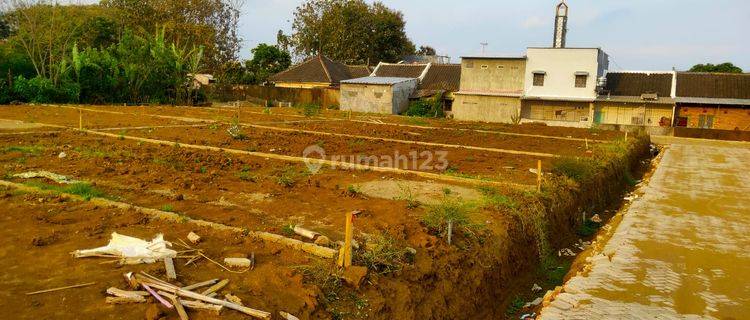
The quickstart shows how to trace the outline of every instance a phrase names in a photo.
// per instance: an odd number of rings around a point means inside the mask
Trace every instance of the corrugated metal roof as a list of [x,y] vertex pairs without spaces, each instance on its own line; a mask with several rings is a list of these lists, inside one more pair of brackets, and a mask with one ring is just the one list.
[[738,99],[716,98],[689,97],[679,97],[675,99],[677,103],[705,104],[712,104],[735,105],[746,106],[750,107],[750,99]]
[[750,99],[750,74],[704,73],[679,72],[677,75],[677,97],[719,98],[720,99]]
[[598,97],[596,101],[605,102],[630,103],[635,103],[658,104],[675,104],[675,99],[668,97],[660,97],[656,100],[645,100],[638,96],[608,96],[604,95]]
[[656,93],[660,97],[671,97],[672,93],[672,89],[673,75],[669,73],[648,73],[626,72],[609,72],[606,77],[607,81],[605,89],[613,96],[635,96],[639,98],[642,94],[649,93]]
[[417,80],[414,78],[392,77],[363,77],[359,78],[341,81],[341,83],[350,84],[365,84],[386,85],[391,85],[404,82],[413,81]]
[[524,100],[530,100],[553,101],[559,101],[580,102],[594,102],[595,100],[594,98],[576,97],[567,97],[547,96],[522,96],[521,99]]

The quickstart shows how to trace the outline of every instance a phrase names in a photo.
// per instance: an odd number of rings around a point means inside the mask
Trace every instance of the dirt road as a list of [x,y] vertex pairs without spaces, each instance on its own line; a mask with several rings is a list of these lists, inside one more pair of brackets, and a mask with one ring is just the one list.
[[674,139],[664,155],[642,197],[633,202],[612,237],[599,253],[590,259],[591,269],[572,278],[565,284],[563,293],[541,312],[541,319],[675,319],[694,318],[744,319],[750,312],[750,192],[750,143],[735,143],[686,139]]

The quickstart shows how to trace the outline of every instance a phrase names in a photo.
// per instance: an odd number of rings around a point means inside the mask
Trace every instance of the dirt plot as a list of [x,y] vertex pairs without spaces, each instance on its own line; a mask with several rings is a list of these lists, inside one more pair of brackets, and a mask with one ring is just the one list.
[[[396,167],[403,169],[463,175],[524,184],[533,183],[535,176],[527,170],[536,166],[537,157],[472,150],[424,146],[387,142],[381,142],[352,138],[320,136],[294,132],[280,132],[246,127],[243,131],[245,138],[241,140],[231,138],[227,133],[227,126],[223,125],[213,129],[197,128],[161,128],[145,130],[126,130],[125,135],[172,141],[197,145],[219,146],[218,147],[302,157],[308,148],[315,147],[325,151],[325,159],[379,166]],[[310,154],[310,158],[324,158],[316,154]],[[549,164],[550,159],[544,158],[544,164]]]
[[[79,110],[65,106],[14,106],[12,107],[0,107],[0,119],[19,120],[28,123],[39,123],[78,128],[79,124]],[[83,128],[106,128],[121,127],[175,125],[181,125],[196,124],[193,122],[183,121],[176,119],[153,118],[136,114],[116,114],[100,112],[91,112],[83,111]]]
[[[60,197],[16,193],[11,190],[0,190],[0,206],[3,210],[0,226],[5,232],[5,244],[0,252],[0,266],[4,271],[0,275],[4,287],[0,295],[5,302],[0,311],[0,319],[135,319],[142,318],[150,304],[139,304],[124,306],[104,304],[104,291],[111,286],[128,290],[122,274],[127,272],[144,270],[160,277],[164,277],[163,264],[118,267],[111,263],[102,264],[102,259],[72,259],[69,252],[81,249],[97,247],[106,244],[112,232],[149,239],[162,232],[168,241],[185,240],[186,234],[193,230],[201,235],[203,242],[196,247],[206,250],[205,254],[216,259],[226,256],[255,254],[257,264],[255,270],[240,274],[225,273],[217,266],[203,262],[196,265],[184,266],[186,260],[176,259],[176,267],[181,284],[186,285],[215,278],[227,278],[231,280],[224,292],[231,292],[242,299],[245,304],[261,310],[286,310],[306,318],[315,309],[317,292],[313,286],[305,285],[301,275],[294,272],[290,265],[311,264],[315,259],[276,245],[251,240],[236,234],[199,228],[186,224],[170,224],[145,218],[137,213],[99,207],[85,202],[68,201]],[[25,296],[27,292],[96,281],[94,286],[31,296]],[[203,311],[191,311],[192,319],[215,319],[215,314]],[[222,313],[222,319],[248,319],[243,314],[227,310]]]
[[[178,265],[179,282],[185,284],[213,278],[231,278],[229,290],[252,307],[274,313],[289,311],[302,319],[488,317],[502,316],[516,289],[530,287],[531,273],[526,271],[538,262],[534,252],[537,234],[527,213],[538,214],[542,199],[556,195],[498,185],[487,180],[513,182],[535,187],[536,175],[529,172],[539,157],[495,152],[244,127],[240,139],[230,137],[227,123],[238,110],[211,108],[145,107],[85,107],[103,112],[84,111],[84,126],[98,131],[76,131],[79,111],[69,106],[0,107],[0,118],[65,126],[59,132],[0,135],[0,174],[3,180],[66,194],[66,187],[48,180],[19,178],[16,174],[44,170],[84,181],[94,197],[177,215],[185,220],[171,223],[156,221],[131,209],[115,209],[67,199],[62,195],[44,196],[7,189],[0,190],[0,206],[9,208],[0,225],[11,232],[11,246],[0,246],[0,267],[14,272],[2,273],[0,280],[9,283],[9,291],[0,293],[6,301],[19,301],[10,308],[0,309],[0,319],[5,312],[29,318],[141,318],[149,305],[115,306],[105,305],[103,289],[122,285],[122,272],[144,270],[163,276],[163,265],[130,267],[70,258],[69,251],[105,245],[111,231],[146,238],[163,231],[169,241],[182,237],[195,228],[189,221],[198,219],[242,229],[242,234],[197,229],[207,240],[201,245],[212,258],[255,252],[259,266],[243,275],[228,274],[206,260],[189,267]],[[245,123],[272,123],[280,127],[485,147],[506,147],[523,151],[547,151],[557,155],[590,157],[580,142],[439,129],[425,129],[348,121],[346,113],[327,111],[317,117],[303,117],[294,109],[273,109],[270,116],[260,108],[241,108],[240,120]],[[321,260],[305,252],[241,236],[254,230],[312,243],[291,231],[298,224],[326,236],[331,241],[322,245],[337,251],[344,236],[345,213],[360,209],[355,225],[355,265],[368,267],[363,286],[346,285],[331,259]],[[422,172],[382,172],[324,167],[317,173],[300,161],[282,158],[278,155],[300,157],[309,146],[322,148],[328,156],[393,156],[447,151],[448,166],[443,169],[421,169],[408,162],[404,168]],[[461,212],[451,246],[447,244],[442,218],[433,218],[442,211]],[[96,280],[95,286],[26,298],[25,292]],[[584,136],[589,130],[546,129],[536,132]],[[190,312],[193,319],[216,318],[209,313]],[[135,136],[168,141],[162,144],[135,140]],[[552,168],[552,158],[542,158],[545,170]],[[234,319],[242,315],[227,311],[220,317]],[[257,154],[233,154],[230,150],[250,151]],[[456,176],[466,178],[460,181],[440,178]],[[222,148],[202,150],[188,145]],[[611,145],[620,149],[622,140]],[[12,267],[31,265],[27,270]],[[465,311],[483,305],[478,311]]]

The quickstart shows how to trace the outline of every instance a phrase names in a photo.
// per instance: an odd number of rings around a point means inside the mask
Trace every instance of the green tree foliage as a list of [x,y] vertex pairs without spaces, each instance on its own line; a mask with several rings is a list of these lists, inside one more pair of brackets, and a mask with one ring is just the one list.
[[362,0],[309,0],[297,7],[293,24],[292,43],[296,54],[302,56],[309,56],[320,53],[324,54],[334,60],[355,64],[376,63],[380,61],[389,62],[396,62],[406,55],[413,54],[415,50],[415,46],[407,37],[404,29],[405,23],[402,13],[393,10],[378,2],[370,5]]
[[720,73],[743,73],[742,69],[729,62],[725,62],[727,63],[723,63],[715,65],[710,63],[704,64],[698,64],[692,67],[689,71],[692,72],[697,72]]
[[237,62],[229,64],[225,67],[225,73],[220,82],[226,84],[262,84],[272,75],[287,69],[291,64],[291,57],[289,53],[282,50],[275,46],[261,43],[256,47],[251,50],[253,58],[244,62],[244,64]]
[[281,50],[274,46],[261,43],[255,48],[251,50],[253,58],[246,63],[246,67],[255,74],[255,83],[260,83],[264,82],[272,75],[287,69],[291,64],[291,57],[288,53]]
[[114,39],[113,34],[107,34],[107,30],[95,30],[98,26],[115,24],[107,11],[96,5],[60,5],[44,0],[29,1],[9,0],[11,6],[5,17],[15,33],[7,40],[14,46],[25,53],[37,74],[52,81],[56,86],[61,80],[62,75],[66,73],[69,66],[66,59],[73,44],[77,42],[83,46],[98,45],[110,45],[103,39]]
[[0,40],[8,38],[11,34],[11,30],[10,25],[6,20],[5,16],[6,15],[1,12],[0,13]]
[[437,53],[435,49],[429,46],[420,46],[418,51],[417,52],[418,55],[431,56],[435,56]]
[[239,17],[239,2],[228,0],[103,0],[101,3],[104,8],[117,9],[113,11],[126,28],[133,30],[140,35],[153,34],[161,30],[165,30],[165,39],[169,42],[174,43],[178,46],[192,45],[205,47],[204,51],[206,68],[213,73],[220,73],[226,62],[237,60],[241,42],[240,38],[237,32],[237,25]]

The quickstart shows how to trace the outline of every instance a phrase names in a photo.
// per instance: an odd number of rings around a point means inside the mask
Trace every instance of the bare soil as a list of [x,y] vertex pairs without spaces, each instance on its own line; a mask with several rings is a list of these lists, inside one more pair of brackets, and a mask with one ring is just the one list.
[[[105,245],[111,231],[149,239],[161,231],[168,240],[183,239],[191,229],[207,239],[199,246],[215,259],[254,252],[258,263],[256,269],[241,275],[231,274],[204,260],[191,267],[178,264],[179,283],[186,284],[214,278],[230,278],[229,290],[252,307],[274,313],[284,310],[304,319],[356,318],[503,318],[514,291],[527,291],[536,261],[533,229],[523,225],[510,209],[482,207],[471,219],[485,226],[480,235],[456,234],[452,247],[419,220],[446,194],[480,202],[487,200],[477,185],[437,182],[411,175],[325,168],[311,175],[303,164],[252,156],[180,147],[182,143],[297,156],[309,145],[322,145],[329,154],[389,155],[442,150],[438,148],[360,139],[244,128],[245,140],[232,139],[226,132],[227,124],[210,124],[210,120],[229,121],[236,109],[167,107],[87,107],[112,113],[84,111],[84,126],[123,135],[173,141],[175,145],[157,145],[57,128],[61,132],[0,135],[0,173],[7,182],[55,184],[48,181],[29,181],[12,177],[16,173],[42,169],[89,182],[110,199],[255,231],[264,231],[304,240],[288,231],[288,226],[297,223],[337,241],[344,239],[344,213],[357,209],[363,212],[356,220],[355,239],[365,247],[381,234],[392,238],[398,248],[413,248],[418,253],[395,273],[381,274],[371,271],[361,289],[341,284],[332,290],[303,270],[331,270],[332,261],[324,261],[303,252],[246,238],[237,234],[200,229],[184,223],[169,223],[152,220],[134,211],[97,207],[87,202],[71,201],[62,197],[20,193],[9,189],[0,191],[0,208],[8,208],[0,223],[8,233],[8,245],[0,245],[0,278],[7,286],[0,296],[13,305],[0,308],[0,318],[114,318],[142,318],[149,305],[106,306],[104,290],[111,286],[124,287],[122,272],[142,270],[163,276],[163,265],[120,266],[97,259],[72,259],[69,251]],[[260,108],[242,108],[241,122],[264,123],[316,131],[360,134],[380,137],[587,156],[579,142],[519,137],[464,131],[396,127],[386,124],[367,124],[345,121],[346,113],[326,111],[313,122],[293,109],[273,109],[270,116]],[[434,172],[532,185],[536,177],[527,170],[536,166],[536,157],[450,148],[448,157],[452,172]],[[78,127],[78,111],[67,107],[45,106],[0,106],[0,118]],[[573,129],[494,126],[499,130],[613,139],[618,135]],[[24,292],[94,281],[95,286],[27,297]],[[521,206],[535,195],[495,186],[493,190]],[[428,124],[466,128],[474,126],[427,120]],[[192,319],[215,318],[213,314],[190,311]],[[225,311],[221,318],[242,318],[238,312]],[[410,204],[411,197],[425,204],[415,207]],[[411,121],[386,116],[383,121]],[[544,159],[544,168],[551,167],[550,159]],[[407,185],[410,195],[398,186]],[[167,317],[177,318],[172,310]]]

